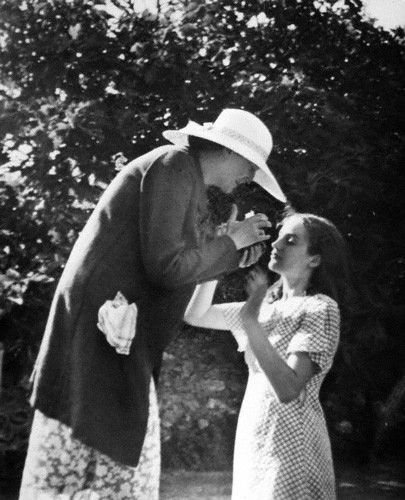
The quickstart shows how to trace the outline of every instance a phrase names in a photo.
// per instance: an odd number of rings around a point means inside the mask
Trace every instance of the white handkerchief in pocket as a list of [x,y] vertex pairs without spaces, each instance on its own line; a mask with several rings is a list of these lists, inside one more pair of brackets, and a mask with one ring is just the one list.
[[107,300],[100,308],[98,312],[98,321],[97,326],[104,334],[109,344],[114,347],[119,354],[129,354],[131,345],[136,333],[137,308],[135,303],[128,304],[127,298],[119,291],[113,300]]

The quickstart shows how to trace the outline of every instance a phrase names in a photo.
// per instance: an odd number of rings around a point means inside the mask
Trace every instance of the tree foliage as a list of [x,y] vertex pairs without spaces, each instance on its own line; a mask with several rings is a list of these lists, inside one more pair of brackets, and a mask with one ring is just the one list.
[[[161,133],[164,128],[183,126],[189,118],[201,122],[213,120],[222,107],[244,107],[260,116],[272,131],[275,145],[269,162],[294,208],[330,217],[346,235],[353,257],[355,275],[360,289],[372,299],[345,332],[335,370],[325,390],[327,414],[333,429],[358,445],[370,441],[374,424],[384,412],[384,401],[402,373],[399,336],[404,314],[401,298],[404,274],[403,171],[400,167],[404,144],[403,127],[404,31],[387,32],[362,18],[360,0],[331,2],[324,0],[196,0],[156,14],[134,12],[129,1],[115,1],[119,15],[112,15],[103,1],[59,0],[0,0],[0,135],[3,145],[0,172],[0,314],[7,348],[5,384],[13,384],[26,373],[35,354],[54,284],[62,269],[70,249],[96,201],[121,164],[162,143]],[[273,215],[278,207],[258,189],[239,192],[236,196],[242,212],[253,206]],[[239,277],[229,277],[221,289],[219,300],[244,296]],[[214,216],[225,219],[230,201],[213,195]],[[10,374],[20,358],[18,376]],[[369,422],[370,433],[364,432],[363,420]]]

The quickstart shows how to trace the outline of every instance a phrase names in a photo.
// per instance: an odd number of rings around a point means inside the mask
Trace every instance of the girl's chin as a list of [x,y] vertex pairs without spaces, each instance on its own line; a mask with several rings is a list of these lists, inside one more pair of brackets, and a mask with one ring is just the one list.
[[278,271],[280,268],[279,262],[278,262],[275,260],[271,259],[268,265],[269,270],[276,272],[278,272]]

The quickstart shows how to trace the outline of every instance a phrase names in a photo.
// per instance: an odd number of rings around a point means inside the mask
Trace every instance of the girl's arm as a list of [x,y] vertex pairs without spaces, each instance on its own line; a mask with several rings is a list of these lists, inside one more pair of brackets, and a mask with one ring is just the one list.
[[251,349],[271,384],[280,402],[287,403],[297,398],[305,387],[306,384],[315,373],[315,367],[307,352],[299,352],[289,355],[287,362],[281,357],[277,351],[268,340],[267,335],[258,321],[258,313],[267,289],[267,284],[260,283],[260,279],[256,287],[251,285],[251,293],[246,303],[241,311],[242,320],[248,337]]
[[193,326],[221,330],[226,330],[230,329],[227,325],[221,309],[212,304],[213,298],[218,281],[209,281],[197,286],[191,299],[187,307],[184,317],[185,322]]
[[[212,304],[213,298],[218,281],[214,280],[203,283],[197,286],[185,312],[184,321],[193,326],[221,330],[229,330],[229,326],[227,325],[222,308]],[[263,252],[264,246],[260,245],[254,245],[244,250],[239,262],[239,267],[249,267],[258,261]],[[220,226],[217,231],[217,235],[226,234],[230,225],[236,220],[237,212],[237,207],[233,204],[231,215],[227,223]]]

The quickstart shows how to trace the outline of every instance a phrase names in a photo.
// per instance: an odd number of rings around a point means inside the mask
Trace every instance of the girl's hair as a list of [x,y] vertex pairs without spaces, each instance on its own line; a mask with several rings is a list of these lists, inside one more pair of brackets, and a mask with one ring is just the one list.
[[[343,310],[351,310],[354,298],[354,290],[349,265],[348,254],[345,241],[342,235],[332,222],[325,218],[313,214],[305,213],[287,213],[279,225],[282,225],[284,221],[291,217],[297,217],[302,220],[304,226],[307,232],[309,241],[308,252],[311,255],[320,255],[321,258],[320,265],[313,270],[310,280],[308,291],[310,295],[321,293],[329,296],[335,300]],[[270,298],[274,300],[282,295],[282,282],[280,278],[270,289],[269,292]]]

